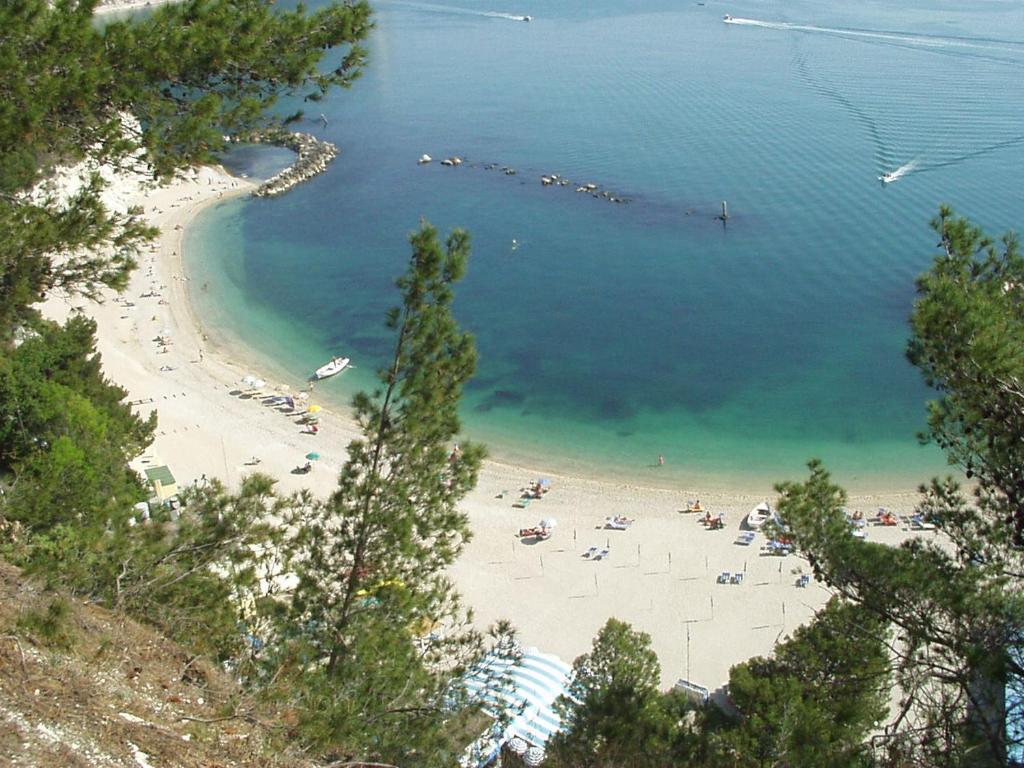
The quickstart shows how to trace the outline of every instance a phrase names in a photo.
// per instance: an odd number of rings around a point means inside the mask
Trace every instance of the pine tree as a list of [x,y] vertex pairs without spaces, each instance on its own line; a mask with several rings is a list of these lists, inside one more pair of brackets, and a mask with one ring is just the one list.
[[770,658],[756,657],[730,669],[729,696],[741,719],[712,734],[714,756],[709,762],[714,765],[774,766],[850,768],[868,764],[869,754],[863,742],[885,715],[889,688],[887,640],[884,623],[863,615],[855,606],[832,599],[810,624],[802,627],[777,646]]
[[675,693],[663,694],[659,691],[660,665],[652,649],[650,635],[632,629],[630,625],[610,618],[594,639],[592,649],[575,660],[568,694],[556,702],[564,729],[552,737],[547,746],[551,764],[557,768],[609,768],[627,765],[641,768],[686,763],[691,745],[686,731],[680,727],[685,704],[681,696]]
[[[0,346],[11,342],[15,329],[33,316],[31,307],[53,290],[94,296],[103,286],[123,288],[139,244],[154,233],[139,221],[137,210],[115,215],[99,199],[104,185],[96,171],[99,163],[145,170],[162,179],[190,164],[211,161],[224,145],[224,136],[282,121],[267,111],[283,93],[319,99],[333,87],[350,87],[366,59],[360,43],[372,26],[367,3],[333,4],[315,12],[277,10],[266,0],[193,0],[161,7],[145,19],[95,26],[92,15],[96,0],[17,0],[0,4]],[[85,184],[66,202],[36,189],[59,167],[84,160]]]
[[910,539],[898,547],[887,547],[851,538],[842,510],[845,497],[819,462],[812,462],[807,482],[780,484],[780,512],[820,578],[869,616],[896,630],[891,648],[900,707],[887,729],[886,758],[932,765],[992,765],[1004,762],[1009,744],[1005,724],[1024,717],[1024,700],[1013,701],[1005,713],[999,704],[1006,682],[1024,679],[1024,602],[1021,591],[1024,557],[1020,546],[1024,529],[1024,287],[1024,264],[1013,234],[997,242],[945,207],[933,224],[941,251],[930,270],[919,279],[908,356],[941,397],[930,404],[927,434],[975,484],[968,494],[953,477],[937,478],[922,487],[917,513],[941,529],[941,535]]
[[474,486],[483,453],[482,446],[464,442],[460,451],[449,451],[450,442],[459,432],[457,406],[462,388],[474,371],[476,358],[472,337],[460,331],[451,313],[452,287],[465,273],[470,241],[466,232],[454,230],[442,248],[434,228],[425,224],[411,238],[413,253],[407,274],[398,281],[403,303],[389,314],[388,324],[397,337],[391,363],[379,373],[380,390],[355,397],[354,411],[363,436],[348,445],[348,458],[333,496],[309,519],[292,521],[296,532],[289,559],[299,578],[282,632],[282,653],[274,660],[293,689],[306,736],[324,752],[362,759],[399,761],[404,765],[452,763],[458,751],[444,740],[442,693],[457,661],[476,649],[479,638],[464,628],[465,617],[443,570],[453,562],[470,535],[467,519],[456,504]]

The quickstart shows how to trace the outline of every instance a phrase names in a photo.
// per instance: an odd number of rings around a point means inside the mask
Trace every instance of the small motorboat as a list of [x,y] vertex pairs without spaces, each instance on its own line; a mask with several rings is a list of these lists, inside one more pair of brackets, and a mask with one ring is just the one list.
[[527,22],[533,21],[533,17],[529,15],[525,15],[522,17],[522,21]]
[[754,530],[760,529],[772,516],[772,511],[770,506],[767,501],[763,501],[747,514],[746,522],[748,528]]
[[336,357],[326,364],[317,369],[315,373],[315,379],[322,379],[327,378],[337,374],[344,370],[350,363],[350,359],[343,357]]
[[878,177],[883,184],[887,184],[897,180],[898,176],[895,172],[889,172],[885,173]]
[[733,21],[733,17],[731,15],[727,14],[723,16],[723,20],[724,22],[729,23]]

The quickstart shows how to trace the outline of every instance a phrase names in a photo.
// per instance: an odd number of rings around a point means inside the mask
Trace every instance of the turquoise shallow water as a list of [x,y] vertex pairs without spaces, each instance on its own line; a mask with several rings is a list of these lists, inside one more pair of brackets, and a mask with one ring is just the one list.
[[[489,442],[494,455],[569,471],[686,485],[754,487],[800,474],[808,457],[822,457],[851,488],[904,488],[943,468],[941,455],[916,443],[929,393],[902,356],[916,277],[932,259],[935,239],[926,224],[944,201],[998,233],[1024,220],[1019,174],[1024,158],[1024,10],[1019,2],[818,3],[814,2],[471,2],[453,3],[379,2],[369,69],[353,90],[317,106],[304,127],[339,144],[343,153],[327,173],[278,199],[235,202],[209,210],[188,233],[190,267],[208,288],[195,296],[205,322],[301,377],[338,351],[352,356],[359,368],[321,387],[321,396],[344,402],[383,362],[391,345],[381,322],[408,254],[406,235],[423,215],[443,230],[462,225],[473,234],[474,256],[455,305],[459,319],[477,338],[481,364],[463,407],[467,433]],[[631,200],[622,206],[538,182],[545,172],[599,185]],[[459,169],[441,168],[435,161],[455,153],[467,159]],[[729,202],[729,226],[713,220],[723,199]],[[884,186],[877,177],[900,169],[900,179]],[[424,151],[436,159],[430,166],[415,164]],[[515,177],[486,167],[515,167]]]

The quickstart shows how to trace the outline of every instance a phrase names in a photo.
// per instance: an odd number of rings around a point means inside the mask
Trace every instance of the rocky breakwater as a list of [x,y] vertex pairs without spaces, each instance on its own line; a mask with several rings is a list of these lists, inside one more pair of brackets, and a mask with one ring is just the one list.
[[298,155],[293,164],[261,184],[252,194],[258,197],[270,197],[282,194],[298,184],[324,171],[330,163],[338,154],[338,149],[334,144],[319,139],[309,134],[285,131],[255,133],[238,140],[247,142],[272,144],[290,149]]

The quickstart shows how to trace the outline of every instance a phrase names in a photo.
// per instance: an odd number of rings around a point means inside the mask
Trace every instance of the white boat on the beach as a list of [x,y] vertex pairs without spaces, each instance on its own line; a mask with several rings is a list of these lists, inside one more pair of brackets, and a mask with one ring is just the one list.
[[772,511],[770,506],[767,501],[763,501],[748,513],[746,520],[747,527],[754,530],[760,529],[772,516]]
[[350,363],[350,359],[343,357],[336,357],[326,364],[317,369],[315,375],[315,379],[323,379],[337,374],[344,370]]

